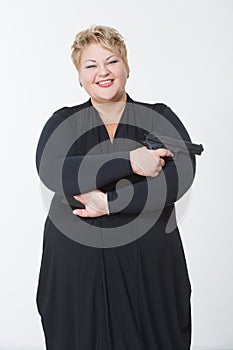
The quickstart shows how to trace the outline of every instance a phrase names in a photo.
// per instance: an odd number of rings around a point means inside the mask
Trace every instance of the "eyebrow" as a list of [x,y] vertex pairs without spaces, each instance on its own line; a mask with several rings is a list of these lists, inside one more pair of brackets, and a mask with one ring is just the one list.
[[[95,62],[96,62],[96,61],[92,59],[88,59],[83,62],[84,63],[88,61]],[[107,58],[106,57],[106,61],[112,57],[116,56],[117,55],[112,55]]]

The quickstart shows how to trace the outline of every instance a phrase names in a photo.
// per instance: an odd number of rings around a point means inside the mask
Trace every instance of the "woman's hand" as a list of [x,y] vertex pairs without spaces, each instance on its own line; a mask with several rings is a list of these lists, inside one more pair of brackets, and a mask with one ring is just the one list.
[[75,199],[79,201],[84,205],[85,205],[85,209],[77,209],[73,210],[73,213],[82,217],[97,217],[105,215],[110,213],[109,212],[107,198],[107,193],[105,193],[97,189],[86,193],[74,196],[72,197]]
[[131,166],[134,172],[135,173],[139,175],[145,176],[149,176],[153,177],[158,176],[163,167],[164,167],[165,163],[164,159],[160,157],[173,157],[173,154],[168,149],[164,149],[160,148],[161,149],[153,150],[148,149],[146,148],[148,147],[144,146],[129,152],[130,156]]

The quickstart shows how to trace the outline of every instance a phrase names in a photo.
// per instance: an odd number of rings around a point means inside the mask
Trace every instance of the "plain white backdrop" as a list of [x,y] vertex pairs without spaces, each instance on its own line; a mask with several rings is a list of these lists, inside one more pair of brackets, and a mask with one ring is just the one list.
[[42,250],[43,229],[46,213],[40,192],[40,183],[35,166],[35,154],[38,138],[45,123],[54,111],[64,106],[70,106],[84,102],[89,98],[79,85],[77,73],[70,57],[71,47],[75,34],[93,24],[102,24],[117,28],[124,37],[128,48],[131,71],[127,84],[127,91],[133,99],[152,103],[163,102],[170,106],[181,119],[188,130],[194,143],[203,143],[205,150],[202,156],[197,158],[197,173],[192,189],[188,209],[180,221],[180,228],[192,286],[193,348],[218,349],[233,348],[233,289],[232,268],[233,264],[232,245],[232,168],[233,52],[233,20],[233,0],[167,1],[151,0],[126,2],[122,0],[112,2],[88,0],[81,2],[70,0],[32,1],[26,0],[1,2],[1,121],[1,227],[0,264],[1,279],[0,298],[0,349],[45,349],[43,334],[35,300]]

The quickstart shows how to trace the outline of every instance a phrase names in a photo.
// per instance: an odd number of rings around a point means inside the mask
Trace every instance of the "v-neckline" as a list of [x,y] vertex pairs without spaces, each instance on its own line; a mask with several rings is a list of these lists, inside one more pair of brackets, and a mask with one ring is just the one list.
[[88,102],[93,108],[97,117],[100,121],[101,125],[104,127],[104,131],[107,136],[107,139],[110,141],[111,145],[114,145],[114,142],[118,133],[119,133],[119,129],[121,125],[122,121],[125,117],[127,107],[127,103],[131,101],[131,99],[127,93],[126,94],[126,103],[120,118],[118,122],[117,127],[114,134],[113,138],[111,139],[105,124],[99,114],[95,107],[93,105],[90,98]]
[[114,139],[116,138],[117,129],[118,130],[121,119],[124,112],[124,110],[117,124],[117,128],[116,126],[115,131],[112,138],[110,136],[109,132],[105,123],[103,121],[103,125],[105,128],[106,132],[108,135],[109,140],[111,143],[112,144],[114,143]]

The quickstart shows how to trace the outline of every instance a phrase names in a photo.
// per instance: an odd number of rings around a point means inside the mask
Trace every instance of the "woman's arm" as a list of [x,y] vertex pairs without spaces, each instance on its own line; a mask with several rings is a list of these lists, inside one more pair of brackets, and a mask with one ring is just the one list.
[[130,159],[129,151],[106,154],[88,155],[77,155],[77,150],[75,146],[76,136],[72,123],[68,120],[69,116],[67,112],[70,108],[64,108],[55,112],[45,125],[40,136],[36,152],[36,166],[40,178],[45,185],[54,192],[67,195],[75,195],[97,189],[109,183],[133,174]]
[[[99,190],[95,190],[81,195],[74,196],[75,199],[79,201],[84,205],[85,209],[78,209],[72,210],[74,214],[85,217],[95,217],[108,214],[108,215],[116,213],[139,213],[143,210],[148,212],[161,209],[172,204],[180,198],[181,198],[191,185],[194,177],[193,167],[190,163],[190,160],[185,159],[189,155],[180,155],[178,160],[174,164],[169,161],[160,175],[155,178],[148,177],[130,186],[122,186],[115,191],[104,193]],[[182,173],[178,175],[177,169]]]
[[[119,213],[140,213],[144,207],[145,211],[151,211],[163,208],[172,204],[182,197],[190,187],[195,177],[196,165],[196,161],[195,156],[188,153],[179,153],[177,157],[166,162],[159,176],[154,178],[150,177],[145,177],[140,181],[129,185],[119,187],[116,191],[108,192],[107,195],[109,211],[110,214]],[[163,123],[165,119],[161,118],[157,126],[159,131],[165,136],[167,132],[171,133],[167,136],[172,136],[173,130],[179,132],[180,138],[186,141],[191,141],[190,137],[186,129],[178,117],[170,108],[165,105],[164,106],[160,113],[172,127],[168,131],[167,123]],[[130,202],[128,198],[132,198]]]
[[[149,150],[144,146],[130,153],[130,150],[105,154],[98,150],[102,145],[95,145],[95,134],[91,119],[91,115],[82,115],[82,120],[77,114],[72,112],[71,108],[66,107],[56,112],[55,112],[45,125],[40,136],[36,153],[36,164],[38,173],[43,183],[54,192],[68,196],[72,196],[89,192],[95,190],[120,179],[125,178],[135,173],[141,174],[141,172],[148,176],[156,176],[159,170],[161,160],[160,156],[169,156],[172,154],[167,150]],[[77,155],[78,149],[81,154],[83,149],[84,154]],[[85,154],[89,148],[92,153]],[[96,151],[93,155],[93,149]],[[131,165],[131,156],[133,162]]]
[[[194,172],[195,156],[180,155],[176,161],[169,161],[158,176],[154,178],[148,177],[131,185],[120,187],[115,191],[107,192],[107,196],[109,212],[110,214],[119,213],[140,213],[143,209],[145,205],[145,211],[151,211],[163,208],[172,204],[182,197],[190,187],[194,179],[195,171]],[[128,200],[132,195],[132,200]]]

